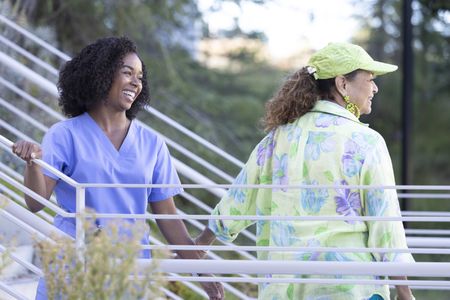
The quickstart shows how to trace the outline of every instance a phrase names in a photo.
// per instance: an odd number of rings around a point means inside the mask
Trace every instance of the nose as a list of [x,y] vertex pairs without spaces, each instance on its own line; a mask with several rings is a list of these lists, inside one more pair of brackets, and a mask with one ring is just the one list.
[[375,95],[378,91],[378,87],[374,81],[373,83],[373,92]]
[[132,76],[131,79],[131,84],[135,87],[140,87],[142,84],[141,80],[139,80],[141,79],[137,77],[139,76]]

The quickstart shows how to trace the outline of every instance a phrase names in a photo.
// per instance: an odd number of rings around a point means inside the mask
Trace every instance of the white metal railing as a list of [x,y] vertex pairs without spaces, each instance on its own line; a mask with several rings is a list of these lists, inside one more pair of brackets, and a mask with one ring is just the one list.
[[[174,268],[181,271],[181,264],[186,263],[187,267],[191,263],[199,268],[202,266],[207,267],[208,272],[220,274],[225,272],[227,268],[223,269],[225,265],[233,264],[233,262],[224,260],[220,261],[210,261],[206,262],[198,261],[192,262],[179,260],[177,261],[166,261],[163,265],[167,273]],[[15,61],[4,53],[0,52],[0,62],[20,72],[24,76],[34,82],[42,82],[44,87],[50,94],[55,95],[56,87],[46,84],[45,78],[41,77],[30,70],[17,65]],[[425,212],[421,213],[415,212],[408,212],[409,217],[405,217],[382,219],[375,219],[379,221],[410,221],[425,222],[429,221],[438,222],[449,222],[448,214],[436,212]],[[192,281],[201,281],[216,280],[220,279],[224,282],[269,282],[268,279],[261,278],[243,277],[237,278],[233,277],[207,278],[202,277],[198,278],[187,277],[187,280],[175,275],[169,280]],[[202,215],[158,215],[146,214],[143,216],[139,215],[137,218],[171,219],[202,220],[214,219],[216,216]],[[226,246],[209,246],[204,248],[216,251],[234,250],[239,249],[247,251],[282,251],[274,247],[262,249],[264,247],[241,246],[235,246],[231,244]],[[420,191],[424,190],[449,191],[450,187],[442,186],[396,186],[388,187],[384,186],[381,188],[392,189],[411,190]],[[185,185],[181,187],[196,189],[194,188],[208,189],[217,191],[220,190],[219,194],[223,194],[224,189],[230,187],[230,185],[220,185],[211,182],[207,184]],[[450,194],[440,193],[442,194],[419,194],[405,193],[398,196],[402,198],[433,198],[446,199],[450,198]],[[449,286],[448,282],[427,281],[422,282],[416,281],[402,281],[398,284],[416,284],[420,286],[433,285],[438,288],[444,288]],[[409,265],[411,274],[420,274],[420,276],[426,276],[420,271],[426,271],[434,265],[417,263]],[[74,182],[74,187],[78,188],[77,198],[77,202],[84,202],[84,192],[86,188],[97,188],[103,185],[85,185]],[[412,253],[448,254],[448,249],[435,249],[431,248],[423,249],[414,249],[407,249]],[[256,265],[246,264],[246,266],[251,266],[251,274],[259,273],[258,268],[265,272],[270,268],[266,262],[254,261]],[[189,130],[180,125],[166,116],[162,115],[157,117],[184,133],[189,134]],[[439,267],[435,268],[432,274],[443,277],[450,276],[442,270],[449,270],[449,266],[445,263],[439,263]],[[104,185],[109,188],[124,187],[138,188],[143,187],[172,187],[172,185],[149,185],[145,186],[139,185],[122,185]],[[244,218],[250,220],[274,220],[269,216],[247,216],[228,216],[232,219]],[[375,269],[380,274],[391,275],[395,273],[395,269],[403,266],[397,264],[391,268]],[[276,187],[291,188],[310,188],[304,185],[289,187],[282,185],[275,185],[265,186],[257,185],[257,188],[272,188]],[[449,239],[436,238],[437,244],[447,248],[450,245],[445,242]],[[109,215],[101,215],[101,217],[133,217],[133,215],[107,214]],[[376,281],[377,284],[397,284],[395,281],[389,280],[384,281]],[[339,188],[339,186],[314,186],[314,188]],[[231,161],[234,159],[226,158],[238,166],[243,166],[242,162],[236,161]],[[0,15],[0,21],[7,24],[12,23]],[[256,186],[249,185],[235,186],[234,187],[256,188]],[[362,186],[345,186],[345,188],[371,188]],[[361,249],[352,248],[350,249],[342,249],[347,251],[352,250],[360,252],[365,252]],[[189,269],[189,273],[193,271],[204,272],[194,267]],[[83,234],[77,231],[77,240],[83,238]],[[311,251],[320,250],[326,251],[326,249],[314,248],[307,248]],[[365,265],[361,268],[374,270],[372,266]],[[338,268],[331,266],[332,272],[340,272]],[[80,203],[77,209],[84,210],[84,204]],[[285,216],[285,220],[298,219],[295,217]],[[164,246],[168,249],[175,250],[177,246]],[[438,235],[444,234],[440,231],[435,231],[431,234]],[[18,188],[27,194],[33,194],[28,190]],[[424,234],[424,231],[409,231],[418,234]],[[312,264],[302,266],[304,268],[311,269]],[[429,240],[422,246],[430,247]],[[301,247],[294,248],[291,251],[300,251]],[[233,274],[237,273],[236,268],[233,271],[230,267],[230,272]],[[329,221],[336,221],[340,219],[332,217]],[[65,57],[57,55],[65,60],[69,59],[69,56]],[[227,216],[221,216],[217,219],[227,219]],[[404,251],[399,249],[388,249],[392,251]],[[155,116],[162,114],[156,111],[156,113],[152,112]],[[419,237],[416,241],[423,241],[423,237]],[[380,251],[382,250],[373,248],[369,250]],[[295,281],[298,282],[315,282],[313,281]],[[5,175],[0,178],[3,179],[9,177]],[[48,200],[44,205],[52,203]],[[342,219],[348,220],[352,218],[346,217]],[[363,216],[357,220],[365,220]],[[331,283],[328,278],[325,283]],[[271,280],[278,280],[278,278],[271,278]],[[40,160],[34,160],[39,164]],[[239,261],[238,264],[242,264],[243,261]],[[156,247],[152,245],[147,248]],[[359,284],[365,284],[359,281],[358,281]],[[375,189],[380,187],[371,187]],[[244,274],[247,272],[238,272]],[[49,166],[41,166],[46,168]],[[95,215],[100,217],[98,213]],[[252,261],[244,261],[246,263]],[[226,178],[227,181],[231,178]],[[216,272],[211,271],[218,270]],[[177,266],[180,262],[182,263]],[[175,124],[170,123],[175,122]],[[410,244],[408,239],[408,244]]]
[[[52,208],[54,211],[58,213],[62,212],[60,208],[54,210],[54,206],[49,205],[51,202],[41,197],[17,182],[8,178],[8,177],[0,171],[0,179],[4,180],[9,184],[20,190],[26,194],[33,196],[39,196],[37,200],[48,207]],[[226,290],[237,296],[241,299],[249,299],[247,296],[233,287],[226,284],[225,286]],[[0,145],[8,149],[12,146],[12,142],[0,135]],[[84,232],[78,232],[76,236],[80,235],[79,239],[76,239],[78,247],[83,248],[83,243],[78,241],[84,240]],[[71,213],[63,212],[62,216],[68,217],[72,217],[76,218],[76,213]],[[254,259],[254,257],[250,256],[246,253],[241,253],[238,249],[238,251],[243,257],[247,257],[249,259]],[[222,259],[216,255],[212,253],[209,253],[209,256],[214,259]],[[15,221],[20,227],[22,223],[25,229],[26,224],[23,224],[19,219]],[[152,218],[150,214],[146,214],[148,219],[155,222],[155,218]],[[202,229],[204,228],[204,225],[198,226],[199,223],[194,221],[197,228]],[[54,170],[56,176],[61,175],[65,175],[54,169]],[[49,166],[44,163],[41,167],[48,168],[53,169],[53,168]],[[197,292],[199,292],[199,290],[189,286],[192,289]],[[37,160],[33,160],[39,163],[44,161]],[[82,205],[78,205],[78,207],[83,207],[84,205],[83,203]],[[82,224],[79,220],[76,224]],[[183,284],[188,284],[187,282],[183,282]],[[200,292],[204,296],[204,292]],[[176,274],[171,276],[177,276]]]
[[23,28],[2,15],[0,13],[0,22],[4,23],[7,26],[13,29],[18,32],[24,36],[28,39],[31,40],[50,52],[57,56],[61,59],[64,60],[68,60],[71,58],[70,57],[56,48],[36,36]]
[[[271,274],[281,273],[286,274],[300,274],[299,270],[316,270],[316,262],[297,262],[253,261],[257,264],[247,264],[251,261],[239,261],[221,260],[204,262],[200,261],[191,262],[187,261],[177,260],[173,261],[163,261],[160,265],[163,272],[178,273],[184,273],[188,272],[223,274],[231,273],[254,274],[265,274],[269,269]],[[450,282],[435,280],[410,280],[398,282],[394,280],[376,280],[319,279],[240,277],[202,277],[198,278],[173,275],[167,279],[185,282],[194,281],[208,281],[219,280],[225,282],[274,282],[319,283],[326,284],[335,283],[382,284],[406,284],[418,286],[449,287]],[[96,217],[112,217],[166,219],[243,219],[256,221],[261,220],[316,220],[320,217],[279,216],[223,216],[195,215],[115,214],[95,214]],[[368,273],[378,275],[397,275],[398,270],[404,270],[404,266],[400,263],[394,263],[388,267],[385,263],[379,264],[375,268],[369,263],[359,263],[358,267],[354,269],[340,263],[334,263],[320,262],[327,264],[327,268],[320,267],[320,274],[341,274],[363,275]],[[434,264],[430,263],[408,264],[408,274],[402,271],[401,275],[418,276],[434,276],[445,277],[450,276],[448,272],[449,264],[445,263]],[[321,219],[334,221],[341,220],[356,220],[363,221],[367,220],[390,221],[419,221],[450,222],[450,216],[437,216],[431,217],[371,217],[361,216],[357,217],[347,216],[343,217],[329,216],[321,217]],[[446,254],[450,251],[439,249],[388,249],[346,248],[338,251],[357,252],[382,251],[441,254]],[[77,183],[78,187],[84,190],[88,188],[109,188],[126,187],[130,188],[157,187],[171,187],[175,185],[161,184],[83,184]],[[274,185],[232,185],[236,187],[257,188],[339,188],[339,186],[332,185],[316,186],[300,185],[296,186]],[[446,186],[383,186],[388,189],[449,191],[450,187]],[[292,247],[284,251],[334,251],[339,249],[331,248],[320,248]],[[240,248],[249,251],[278,251],[281,249],[274,247],[255,247],[248,246]],[[182,188],[204,188],[231,187],[231,185],[204,185],[184,184]],[[197,249],[226,250],[236,250],[239,246],[213,246],[197,247]],[[84,242],[84,232],[77,231],[76,240],[81,250]],[[84,193],[79,193],[76,200],[79,208],[84,208]],[[165,246],[169,250],[181,249],[196,249],[192,246]],[[345,188],[381,188],[378,186],[374,187],[360,186],[345,186]],[[11,145],[6,139],[0,138],[3,143]],[[278,269],[274,269],[271,263],[276,263]],[[434,273],[428,273],[431,265]],[[304,271],[308,274],[317,274],[314,272]],[[0,173],[0,179],[5,179]],[[368,270],[361,273],[361,269]],[[44,165],[43,168],[52,168]],[[240,268],[235,267],[237,262]]]
[[2,36],[0,36],[0,42],[4,44],[15,51],[39,66],[43,68],[56,77],[58,76],[59,72],[57,69],[32,54],[21,47]]

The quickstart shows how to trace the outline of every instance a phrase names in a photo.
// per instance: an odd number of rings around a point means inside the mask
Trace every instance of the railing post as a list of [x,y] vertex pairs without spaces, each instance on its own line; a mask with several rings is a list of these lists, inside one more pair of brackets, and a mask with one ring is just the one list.
[[85,240],[85,187],[81,186],[77,186],[76,189],[76,244],[76,248],[77,254],[80,260],[84,262]]

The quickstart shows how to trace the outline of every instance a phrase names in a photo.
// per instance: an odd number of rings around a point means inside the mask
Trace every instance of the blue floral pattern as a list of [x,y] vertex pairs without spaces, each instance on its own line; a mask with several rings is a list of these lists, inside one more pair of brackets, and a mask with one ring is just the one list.
[[[300,198],[302,209],[308,213],[318,213],[328,197],[328,193],[327,189],[322,188],[318,189],[310,188],[302,189]],[[317,181],[314,180],[309,182],[307,181],[302,184],[309,185],[318,185]]]
[[332,138],[335,133],[327,132],[310,132],[306,145],[305,152],[305,159],[310,160],[318,160],[322,152],[330,152],[335,148],[335,143]]
[[[233,187],[229,189],[228,193],[229,197],[233,199],[237,202],[239,203],[243,203],[244,202],[246,197],[246,193],[243,188],[235,188]],[[247,173],[245,169],[243,169],[239,174],[236,179],[235,178],[234,184],[239,185],[243,185],[247,184]]]

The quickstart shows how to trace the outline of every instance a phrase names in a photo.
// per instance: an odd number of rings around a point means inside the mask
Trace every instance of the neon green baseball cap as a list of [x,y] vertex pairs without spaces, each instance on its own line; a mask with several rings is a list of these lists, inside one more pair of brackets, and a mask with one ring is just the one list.
[[333,78],[339,75],[344,75],[356,70],[359,69],[365,70],[371,72],[375,75],[381,75],[398,70],[396,65],[376,61],[361,47],[357,45],[349,43],[329,43],[327,46],[319,50],[310,57],[308,64],[308,72],[313,75],[317,79],[328,79]]

